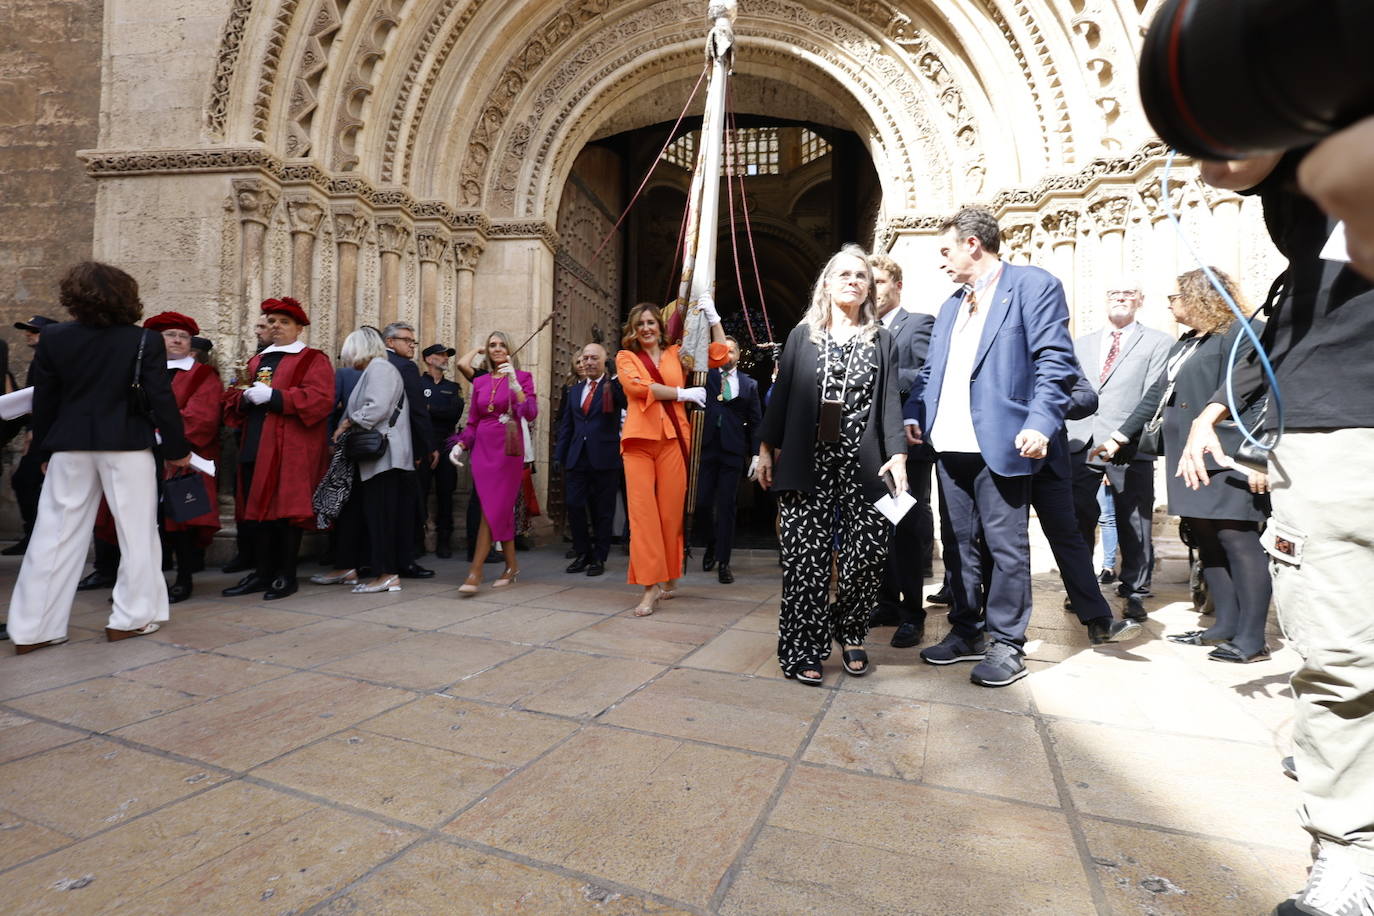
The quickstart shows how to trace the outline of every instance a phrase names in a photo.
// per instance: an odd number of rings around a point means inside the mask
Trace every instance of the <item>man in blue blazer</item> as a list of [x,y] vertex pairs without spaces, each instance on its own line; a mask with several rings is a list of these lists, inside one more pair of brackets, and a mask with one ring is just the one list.
[[[959,551],[945,560],[952,573],[951,632],[938,644],[922,650],[921,659],[934,665],[977,660],[970,680],[985,687],[1005,686],[1024,676],[1024,635],[1032,611],[1028,528],[1032,478],[1045,460],[1050,439],[1061,431],[1078,371],[1068,330],[1068,309],[1061,282],[1039,267],[1006,264],[999,258],[1000,232],[994,214],[982,208],[965,208],[942,223],[941,251],[945,272],[962,287],[942,305],[932,333],[929,357],[907,399],[904,415],[911,444],[928,441],[937,453],[937,469]],[[980,572],[984,548],[992,561],[986,584]],[[986,585],[985,619],[980,617],[979,585]]]
[[694,524],[706,532],[706,548],[703,558],[703,570],[716,569],[719,583],[733,584],[734,578],[730,565],[736,521],[736,502],[739,481],[757,450],[756,431],[762,422],[762,410],[757,383],[749,376],[738,371],[739,347],[735,338],[725,337],[729,355],[725,364],[708,372],[706,388],[707,396]]
[[[609,550],[622,465],[620,450],[621,413],[626,406],[625,396],[618,382],[607,374],[607,352],[601,344],[589,343],[584,347],[581,357],[583,380],[569,388],[558,428],[554,461],[565,469],[565,499],[575,556],[565,572],[599,576],[604,574]],[[591,534],[588,530],[589,512],[591,516]]]

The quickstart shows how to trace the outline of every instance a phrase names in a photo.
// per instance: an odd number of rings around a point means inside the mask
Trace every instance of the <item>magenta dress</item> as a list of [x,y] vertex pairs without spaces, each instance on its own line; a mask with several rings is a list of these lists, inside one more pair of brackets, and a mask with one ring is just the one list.
[[505,455],[506,427],[501,417],[506,414],[532,422],[537,416],[537,404],[532,374],[518,370],[515,377],[526,395],[522,404],[512,396],[509,381],[505,376],[481,375],[474,379],[468,421],[461,433],[449,440],[450,449],[454,442],[461,444],[470,456],[470,467],[483,514],[489,526],[494,541],[509,541],[515,537],[514,507],[523,478],[524,455]]

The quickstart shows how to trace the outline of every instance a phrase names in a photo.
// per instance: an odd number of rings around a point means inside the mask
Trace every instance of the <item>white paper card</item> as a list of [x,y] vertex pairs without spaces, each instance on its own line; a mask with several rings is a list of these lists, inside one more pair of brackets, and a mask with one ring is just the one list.
[[27,387],[11,393],[0,396],[0,419],[11,420],[29,414],[32,410],[33,388]]
[[1348,249],[1345,225],[1343,221],[1337,224],[1332,234],[1319,255],[1321,259],[1336,262],[1347,263],[1351,260]]
[[191,451],[189,458],[190,458],[190,466],[196,470],[214,476],[216,475],[216,465],[214,461],[204,458]]
[[903,490],[894,497],[887,495],[880,497],[873,505],[895,526],[917,502],[908,491]]

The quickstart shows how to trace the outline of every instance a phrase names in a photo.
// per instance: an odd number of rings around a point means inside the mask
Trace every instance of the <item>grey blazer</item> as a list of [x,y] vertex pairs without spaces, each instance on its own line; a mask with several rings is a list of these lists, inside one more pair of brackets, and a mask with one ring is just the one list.
[[[370,361],[355,386],[348,402],[346,414],[352,423],[363,428],[384,430],[388,440],[388,447],[381,457],[375,460],[359,462],[360,478],[365,481],[383,472],[395,469],[415,471],[409,413],[401,403],[404,397],[404,384],[400,373],[385,357]],[[399,404],[401,409],[393,427],[388,425]]]
[[[1109,327],[1081,336],[1074,342],[1075,352],[1087,378],[1098,394],[1099,405],[1096,413],[1084,419],[1066,421],[1071,451],[1077,452],[1103,441],[1119,428],[1140,402],[1144,394],[1164,369],[1173,340],[1160,331],[1140,325],[1127,341],[1106,380],[1099,383],[1098,378],[1113,327]],[[1132,460],[1153,461],[1156,456],[1142,452]]]

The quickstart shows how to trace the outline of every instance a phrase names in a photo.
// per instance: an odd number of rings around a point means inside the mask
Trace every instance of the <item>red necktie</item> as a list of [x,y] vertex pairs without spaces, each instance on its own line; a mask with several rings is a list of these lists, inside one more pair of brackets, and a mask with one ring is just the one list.
[[587,383],[587,390],[582,403],[582,410],[584,414],[589,414],[597,384],[597,381],[591,381]]
[[1099,384],[1104,383],[1111,371],[1120,353],[1120,340],[1122,331],[1117,330],[1112,332],[1112,342],[1100,373]]

